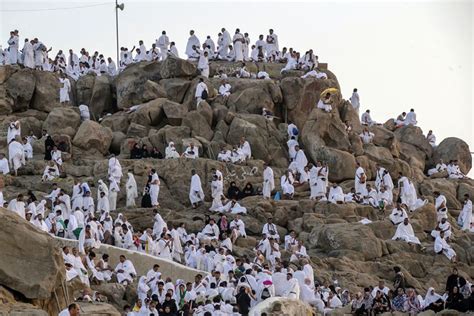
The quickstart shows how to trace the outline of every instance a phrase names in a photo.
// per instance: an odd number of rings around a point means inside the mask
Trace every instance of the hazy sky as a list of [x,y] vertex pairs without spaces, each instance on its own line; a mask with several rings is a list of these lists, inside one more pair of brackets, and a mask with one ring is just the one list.
[[[353,88],[358,87],[361,99],[361,109],[371,108],[373,119],[382,122],[414,107],[417,113],[419,124],[425,132],[432,128],[439,142],[445,137],[456,136],[466,140],[474,152],[473,105],[473,66],[474,40],[473,25],[474,7],[472,1],[425,1],[411,2],[389,1],[273,2],[269,1],[235,2],[222,0],[218,2],[188,1],[151,1],[123,0],[126,9],[120,13],[120,45],[131,47],[143,38],[147,47],[160,35],[162,30],[166,30],[171,40],[176,42],[179,52],[183,56],[189,29],[194,29],[202,42],[209,33],[215,40],[221,27],[226,27],[232,34],[238,26],[242,32],[248,32],[253,43],[260,34],[267,34],[269,28],[273,28],[279,37],[280,46],[294,47],[298,52],[313,48],[321,61],[329,63],[329,69],[337,75],[344,97],[349,98]],[[60,48],[64,50],[72,48],[77,52],[82,46],[91,51],[97,50],[115,59],[115,24],[114,1],[10,1],[0,0],[0,41],[5,48],[9,30],[20,29],[21,42],[26,37],[37,37],[55,52]],[[94,7],[78,9],[42,11],[8,11],[13,10],[57,9],[90,4],[102,4]]]

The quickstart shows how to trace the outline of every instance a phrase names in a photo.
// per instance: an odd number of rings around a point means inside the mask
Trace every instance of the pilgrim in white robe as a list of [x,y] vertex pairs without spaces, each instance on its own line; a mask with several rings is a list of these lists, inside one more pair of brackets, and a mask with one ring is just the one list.
[[320,109],[321,109],[325,111],[326,112],[330,112],[332,111],[332,107],[331,103],[327,102],[329,103],[324,102],[323,98],[318,101],[317,108]]
[[233,36],[233,40],[235,55],[235,61],[243,61],[244,59],[243,50],[243,46],[244,38],[242,34],[241,33],[237,33]]
[[23,55],[23,64],[25,68],[27,68],[34,69],[35,67],[34,53],[33,46],[29,41],[26,41],[24,44],[22,51]]
[[403,222],[405,218],[409,218],[408,217],[406,210],[402,208],[394,208],[389,216],[389,218],[394,225],[397,225]]
[[154,206],[158,206],[159,204],[158,200],[159,196],[160,186],[160,182],[158,174],[156,172],[152,174],[152,176],[150,184],[150,193],[151,205]]
[[25,153],[25,158],[28,160],[33,159],[33,149],[32,145],[28,142],[27,142],[23,144],[23,148]]
[[8,64],[16,64],[18,61],[19,38],[19,37],[15,35],[14,34],[8,41],[8,46],[9,44],[8,51]]
[[303,150],[299,149],[298,149],[295,154],[295,157],[292,163],[290,164],[289,169],[293,171],[293,172],[297,172],[301,174],[305,173],[304,172],[304,169],[308,163],[307,157],[306,156]]
[[288,280],[286,290],[284,296],[285,297],[296,300],[300,299],[300,290],[299,281],[295,278],[290,278],[292,279]]
[[339,186],[335,186],[337,187],[331,187],[329,191],[328,200],[328,202],[334,203],[335,204],[344,202],[344,193],[341,187]]
[[21,137],[21,128],[20,123],[19,121],[15,121],[10,123],[7,130],[7,144],[9,144],[13,139],[14,141],[17,137]]
[[20,216],[20,217],[25,218],[25,203],[16,199],[12,199],[9,203],[7,207],[7,209],[15,213]]
[[129,285],[133,280],[133,279],[137,274],[135,268],[133,264],[130,260],[125,260],[123,263],[121,262],[118,263],[115,269],[115,271],[117,278],[118,283],[123,283],[124,281],[128,283]]
[[374,133],[367,131],[365,131],[359,135],[363,143],[364,144],[368,144],[372,143],[372,141],[375,135]]
[[112,177],[114,178],[118,185],[120,185],[121,178],[123,174],[121,165],[119,161],[116,157],[112,157],[109,159],[108,166],[108,176],[109,178]]
[[436,238],[441,235],[440,234],[442,231],[444,234],[444,238],[450,238],[452,234],[451,227],[450,223],[447,221],[443,222],[439,222],[437,226],[437,229],[435,229],[431,231],[431,236],[434,238]]
[[23,145],[17,141],[11,141],[8,146],[9,150],[9,162],[12,168],[15,172],[22,166],[26,164],[25,158],[25,154],[23,149]]
[[244,141],[244,143],[239,146],[239,154],[241,154],[243,156],[244,160],[252,158],[251,157],[251,149],[250,145],[248,141]]
[[232,233],[234,236],[234,240],[239,237],[246,237],[245,223],[240,219],[235,219],[230,223],[229,228],[231,229]]
[[443,171],[447,170],[447,168],[446,164],[440,162],[433,168],[429,169],[427,173],[429,177],[437,173],[443,172]]
[[407,113],[404,123],[406,125],[412,125],[416,126],[417,122],[416,117],[416,115],[414,111],[411,111]]
[[195,52],[193,49],[193,45],[194,46],[198,48],[201,46],[199,40],[195,34],[192,34],[188,39],[186,47],[185,53],[188,57],[189,58],[193,56]]
[[464,201],[463,208],[461,212],[458,217],[457,221],[462,230],[470,231],[474,231],[473,222],[473,215],[472,200],[468,199]]
[[437,221],[440,222],[444,218],[448,219],[448,214],[447,201],[446,197],[444,195],[440,194],[435,200],[435,207],[437,214]]
[[435,238],[434,249],[435,253],[439,254],[442,253],[450,260],[452,260],[456,255],[456,253],[452,247],[447,243],[445,239],[440,236],[439,236]]
[[294,160],[296,155],[296,151],[295,147],[300,145],[296,139],[289,139],[287,142],[288,149],[290,161]]
[[359,95],[357,91],[354,91],[350,99],[350,101],[354,109],[358,113],[359,113],[360,103],[360,99]]
[[223,186],[222,181],[221,181],[217,179],[211,182],[211,195],[213,199],[212,205],[211,206],[209,210],[211,211],[215,211],[219,209],[223,206],[222,203],[221,198],[223,194]]
[[404,224],[406,223],[402,222],[397,227],[395,234],[392,238],[392,240],[402,240],[409,243],[420,244],[422,243],[419,240],[415,235],[414,231],[411,224],[410,223]]
[[51,181],[60,176],[59,170],[56,164],[51,164],[53,165],[49,165],[45,166],[44,173],[43,171],[42,181]]
[[0,173],[4,175],[8,174],[10,171],[9,164],[8,160],[4,157],[1,159],[0,160]]
[[191,146],[188,146],[184,152],[183,153],[184,158],[195,159],[199,158],[199,150],[195,145],[192,149]]
[[60,103],[69,102],[70,100],[69,94],[71,90],[71,84],[68,78],[60,78],[59,80],[62,86],[61,85],[60,92]]
[[191,178],[191,182],[190,186],[189,197],[191,204],[194,205],[204,200],[204,194],[201,183],[201,180],[198,174],[194,174]]
[[427,138],[427,139],[429,143],[432,147],[436,147],[436,137],[433,133],[429,133],[426,138]]
[[164,228],[167,228],[167,224],[166,223],[163,219],[161,215],[158,213],[156,213],[153,220],[154,220],[153,229],[153,235],[157,236],[159,238],[163,232]]
[[53,161],[59,166],[61,166],[63,162],[62,159],[62,154],[60,150],[56,149],[56,150],[51,151],[51,157],[52,161]]
[[275,186],[274,179],[274,174],[272,169],[268,166],[267,165],[263,172],[263,187],[262,189],[263,197],[268,199],[271,198],[271,193],[273,189],[274,191]]
[[208,78],[209,76],[209,64],[208,57],[203,53],[205,52],[201,52],[199,58],[197,67],[200,71],[201,76]]
[[288,176],[284,175],[281,177],[280,181],[282,190],[284,195],[293,195],[294,193],[294,188],[293,183],[294,181],[293,176],[290,172]]
[[355,178],[355,189],[356,193],[363,195],[361,196],[365,196],[368,194],[366,186],[366,178],[365,170],[360,166],[356,169]]
[[135,200],[138,196],[137,184],[133,174],[129,172],[128,174],[127,172],[128,178],[126,184],[126,194],[127,198],[126,202],[126,206],[129,207],[135,206]]
[[219,95],[226,97],[228,97],[231,93],[231,85],[228,83],[223,83],[219,88]]
[[170,142],[166,148],[165,151],[165,159],[179,158],[180,156],[178,152],[177,152],[175,147],[174,142]]
[[82,122],[83,121],[90,120],[90,113],[88,105],[82,104],[80,106],[79,104],[79,109]]
[[116,209],[117,200],[118,192],[120,192],[120,188],[118,184],[115,179],[115,178],[112,177],[108,180],[110,181],[109,188],[109,192],[108,196],[109,202],[109,207],[110,211],[115,211]]

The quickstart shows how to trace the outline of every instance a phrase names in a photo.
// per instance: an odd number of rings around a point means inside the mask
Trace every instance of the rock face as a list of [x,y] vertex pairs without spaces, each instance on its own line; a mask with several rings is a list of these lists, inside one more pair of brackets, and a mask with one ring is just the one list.
[[257,316],[265,314],[270,315],[312,315],[313,311],[311,307],[299,300],[295,300],[283,298],[270,298],[253,307],[248,314],[251,316]]
[[0,239],[2,246],[2,259],[0,262],[0,284],[23,294],[26,298],[35,299],[46,299],[50,298],[51,294],[62,282],[65,277],[65,272],[62,257],[59,249],[55,248],[50,238],[47,234],[40,232],[33,226],[27,223],[15,214],[0,207],[0,217],[2,221],[2,229],[0,232]]
[[[211,204],[211,168],[217,168],[223,173],[225,193],[232,181],[241,188],[249,182],[256,189],[262,187],[263,162],[269,163],[274,172],[276,187],[273,194],[281,190],[280,178],[289,164],[287,144],[287,118],[297,124],[300,132],[298,140],[309,161],[328,163],[329,181],[339,183],[346,193],[354,184],[354,175],[357,161],[365,168],[370,185],[375,179],[376,163],[388,169],[396,184],[399,172],[413,180],[418,196],[432,201],[433,190],[441,191],[448,199],[449,219],[455,236],[451,243],[458,255],[458,267],[464,277],[474,277],[474,258],[473,235],[459,230],[456,223],[464,193],[470,193],[474,198],[474,181],[427,178],[424,172],[439,160],[459,160],[462,172],[469,172],[472,163],[467,144],[457,138],[448,138],[433,150],[418,127],[409,126],[397,129],[392,120],[383,125],[369,128],[375,135],[373,144],[363,144],[359,136],[362,129],[358,116],[350,104],[336,91],[333,95],[333,112],[327,113],[315,108],[323,90],[330,88],[340,89],[336,77],[327,70],[329,79],[300,79],[301,71],[279,74],[283,64],[247,64],[251,71],[266,70],[275,80],[264,80],[229,78],[233,93],[227,99],[217,95],[221,79],[204,79],[209,88],[209,99],[198,105],[194,96],[198,81],[195,64],[171,57],[165,62],[143,62],[132,65],[115,77],[88,75],[73,83],[72,104],[59,104],[59,83],[57,75],[7,66],[0,68],[0,126],[4,131],[11,121],[19,120],[22,125],[22,137],[34,133],[38,138],[45,127],[55,140],[62,140],[70,149],[64,156],[65,178],[58,179],[58,185],[70,194],[74,181],[79,178],[92,184],[107,176],[106,155],[110,152],[118,154],[124,171],[133,170],[140,191],[145,185],[149,169],[156,168],[160,176],[160,212],[166,221],[175,225],[184,223],[189,234],[199,232],[203,226]],[[436,214],[432,202],[408,216],[426,251],[391,239],[396,229],[388,219],[388,214],[366,205],[317,203],[309,199],[310,192],[306,184],[295,188],[294,200],[264,200],[259,196],[247,197],[238,202],[249,211],[243,217],[249,237],[234,244],[236,255],[251,255],[266,219],[272,215],[281,237],[293,229],[305,244],[319,283],[331,282],[333,278],[352,291],[377,284],[380,278],[391,284],[393,265],[400,265],[409,284],[423,293],[429,285],[440,290],[451,268],[446,258],[433,254],[433,240],[423,231],[436,227]],[[50,298],[60,274],[57,270],[57,253],[49,248],[48,238],[37,232],[26,237],[30,225],[18,223],[11,213],[0,211],[5,223],[0,232],[0,259],[0,285],[19,292],[27,298],[41,299],[49,314],[57,314]],[[51,192],[51,184],[40,179],[45,163],[41,155],[44,148],[42,140],[33,144],[36,156],[18,171],[20,176],[0,175],[0,185],[6,201],[30,189],[39,197]],[[135,144],[156,147],[162,154],[172,140],[180,154],[192,141],[199,150],[200,159],[152,159],[130,160],[130,149]],[[150,209],[124,208],[126,192],[123,177],[118,199],[119,211],[125,214],[136,230],[141,231],[154,225]],[[230,148],[238,144],[244,136],[252,148],[252,159],[240,164],[217,162],[216,157],[221,147]],[[189,187],[192,168],[200,175],[206,197],[204,205],[191,210],[189,199]],[[306,308],[279,300],[267,311],[302,316]],[[222,69],[227,74],[235,73],[242,64],[219,62],[211,65],[211,75]],[[76,105],[88,104],[93,115],[92,120],[81,123]],[[104,288],[113,303],[121,306],[120,296],[124,297],[121,288]],[[41,259],[48,274],[39,274],[30,267]],[[270,121],[260,114],[263,107],[272,110],[275,117]],[[0,152],[7,152],[6,135],[0,136]],[[149,269],[150,261],[137,259],[143,272]],[[358,222],[367,218],[373,222],[365,226]],[[282,260],[289,260],[290,254],[283,250]],[[346,132],[345,121],[352,125],[352,131]],[[12,261],[17,255],[29,260]],[[97,123],[105,111],[109,113]],[[98,190],[92,189],[94,198]],[[141,106],[124,111],[135,105]]]
[[446,163],[450,160],[458,160],[461,171],[466,174],[471,170],[472,166],[472,158],[469,147],[466,142],[460,139],[454,137],[450,137],[445,139],[435,148],[433,156],[433,166],[442,158]]
[[84,150],[95,150],[103,154],[107,153],[111,143],[113,134],[110,129],[102,126],[95,122],[89,120],[82,122],[73,140],[73,144],[78,147],[82,148]]

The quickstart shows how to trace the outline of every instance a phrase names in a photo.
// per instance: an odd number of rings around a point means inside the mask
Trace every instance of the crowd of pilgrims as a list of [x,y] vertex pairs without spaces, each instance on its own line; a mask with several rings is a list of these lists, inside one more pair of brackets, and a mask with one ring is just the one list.
[[[393,239],[421,246],[410,223],[409,215],[428,203],[427,199],[418,197],[413,181],[401,173],[394,182],[388,170],[378,165],[375,184],[369,185],[364,167],[357,163],[354,178],[354,187],[347,193],[336,183],[330,184],[328,180],[330,171],[326,162],[309,163],[305,153],[298,143],[299,128],[290,122],[288,132],[289,167],[279,180],[281,190],[276,190],[273,168],[265,164],[261,186],[255,187],[249,182],[242,190],[232,181],[224,195],[224,180],[221,170],[212,169],[211,202],[210,210],[218,215],[207,216],[204,228],[196,234],[187,232],[184,224],[174,226],[164,221],[159,212],[160,178],[156,169],[150,170],[146,186],[140,195],[132,170],[128,171],[126,183],[122,184],[122,168],[118,159],[111,155],[108,166],[108,181],[99,180],[97,184],[97,198],[95,202],[88,182],[77,180],[70,195],[53,183],[51,193],[38,202],[33,193],[21,194],[7,203],[9,209],[51,235],[78,240],[79,246],[71,250],[63,249],[68,278],[78,277],[85,283],[114,281],[125,284],[138,280],[138,298],[135,306],[130,308],[129,315],[166,315],[189,314],[192,309],[195,315],[232,315],[236,310],[246,316],[250,307],[271,296],[282,296],[301,299],[322,312],[350,304],[355,314],[380,313],[391,310],[417,312],[426,309],[440,310],[444,308],[467,310],[472,302],[471,285],[461,277],[451,276],[444,295],[437,295],[431,287],[424,299],[412,289],[399,286],[389,289],[382,283],[361,293],[351,293],[334,285],[316,284],[305,246],[293,230],[282,238],[270,217],[262,228],[262,236],[254,250],[254,258],[234,258],[232,248],[238,238],[246,238],[245,222],[240,217],[248,211],[237,202],[247,196],[260,195],[265,199],[294,199],[295,187],[308,185],[311,199],[323,203],[345,204],[352,203],[369,205],[381,211],[392,209],[388,218],[396,227]],[[317,69],[317,57],[310,50],[302,56],[291,49],[279,51],[278,38],[271,29],[265,40],[262,34],[249,51],[250,41],[246,32],[243,36],[238,29],[233,37],[223,28],[216,47],[209,35],[202,46],[192,30],[185,52],[189,59],[197,61],[203,78],[209,74],[208,60],[283,62],[287,64],[283,70],[304,69],[307,77],[325,78]],[[74,78],[91,71],[113,75],[118,72],[111,57],[107,64],[104,57],[97,52],[91,55],[83,48],[79,58],[71,49],[67,58],[60,50],[54,61],[48,58],[48,50],[38,39],[26,40],[22,52],[18,50],[18,31],[12,31],[8,50],[0,51],[0,64],[20,63],[29,68],[62,72],[61,81],[64,85],[60,92],[60,102],[69,102],[70,84],[65,74]],[[14,173],[33,157],[33,142],[44,141],[46,166],[42,178],[44,182],[54,182],[62,173],[62,153],[70,150],[64,142],[56,143],[46,130],[39,139],[32,134],[22,139],[20,122],[10,122],[7,133],[8,158],[0,152],[0,174]],[[211,274],[207,276],[198,275],[195,282],[187,284],[179,280],[163,279],[157,265],[146,275],[138,277],[131,261],[122,256],[116,269],[109,268],[107,254],[97,259],[94,250],[102,243],[165,258]],[[425,231],[434,239],[434,252],[456,262],[456,255],[449,243],[453,236],[448,217],[447,201],[442,192],[434,192],[437,221],[434,229]],[[122,47],[119,71],[131,63],[146,60],[163,60],[170,54],[178,56],[175,46],[164,32],[148,51],[142,41],[130,51]],[[124,186],[126,191],[126,207],[135,207],[137,198],[141,195],[141,206],[153,208],[154,225],[142,232],[135,230],[122,213],[116,215],[118,194]],[[199,159],[199,149],[191,142],[180,154],[171,141],[162,154],[158,149],[136,144],[131,150],[130,159]],[[243,164],[252,157],[250,144],[244,137],[231,148],[223,147],[217,156],[218,161]],[[193,169],[190,176],[189,195],[190,206],[196,208],[205,202],[200,175]],[[446,164],[442,161],[427,172],[429,176],[445,172],[448,179],[466,178],[455,159]],[[457,223],[462,230],[474,232],[471,198],[466,193]],[[379,124],[371,118],[370,109],[360,115],[364,130],[359,136],[364,144],[370,144],[375,136],[370,127]],[[403,112],[394,120],[396,127],[418,124],[412,108],[408,113]],[[332,93],[323,93],[316,107],[327,112],[332,112]],[[195,96],[198,103],[206,98],[208,88],[201,77]],[[291,254],[289,261],[300,265],[300,270],[291,268],[288,262],[280,260],[283,249]],[[358,114],[360,105],[359,92],[355,88],[350,100]],[[230,86],[224,79],[218,93],[227,97],[231,92]],[[86,105],[81,105],[81,120],[91,119]],[[437,139],[430,130],[426,139],[435,148]],[[243,66],[238,76],[250,77]],[[264,109],[262,114],[271,120],[272,114]],[[346,131],[352,134],[352,126],[346,121]],[[256,78],[269,79],[268,74],[261,73]],[[404,276],[397,266],[396,279]],[[0,189],[0,204],[6,204]],[[400,194],[394,199],[395,184]],[[136,111],[139,106],[133,106],[128,112]],[[366,225],[370,220],[365,218],[360,221]]]
[[[20,50],[20,35],[18,30],[12,30],[8,42],[8,48],[4,49],[0,48],[0,65],[20,64],[27,68],[55,72],[60,72],[76,80],[81,76],[92,72],[98,75],[105,74],[112,76],[116,75],[130,64],[143,61],[157,61],[164,60],[169,56],[180,57],[175,42],[170,40],[164,30],[160,37],[147,49],[142,39],[133,48],[121,47],[118,68],[112,57],[106,57],[97,51],[92,54],[83,47],[78,54],[71,49],[67,52],[60,49],[52,60],[49,55],[52,49],[43,44],[38,38],[29,39],[25,37],[23,46]],[[217,37],[217,45],[209,34],[202,43],[193,30],[190,30],[185,52],[188,60],[198,62],[198,68],[203,76],[208,77],[209,73],[209,61],[218,60],[241,62],[249,61],[254,62],[273,62],[286,64],[284,71],[294,69],[301,69],[306,71],[306,77],[328,78],[325,74],[318,70],[318,58],[311,49],[303,54],[291,48],[280,49],[278,37],[271,28],[267,35],[259,35],[258,40],[252,45],[248,33],[242,33],[237,28],[233,36],[223,27]],[[268,73],[250,74],[242,65],[242,70],[236,75],[240,77],[254,77],[269,80]],[[68,80],[64,75],[62,83],[66,86]]]

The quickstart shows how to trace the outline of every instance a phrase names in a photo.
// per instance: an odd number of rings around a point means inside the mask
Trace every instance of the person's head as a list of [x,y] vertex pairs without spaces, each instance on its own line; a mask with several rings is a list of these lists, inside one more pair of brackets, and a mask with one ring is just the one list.
[[405,218],[403,222],[405,224],[403,225],[408,225],[409,221],[408,218]]
[[438,191],[434,191],[433,194],[435,197],[439,197],[440,196],[440,192]]
[[74,303],[73,303],[68,306],[68,311],[70,316],[75,316],[80,315],[80,308],[78,304]]
[[126,261],[126,257],[124,255],[120,255],[119,260],[121,263],[125,262]]
[[401,272],[401,268],[398,266],[394,266],[393,269],[395,273],[397,273]]
[[272,217],[268,217],[267,219],[267,223],[272,223],[273,219]]
[[452,271],[452,274],[457,275],[458,275],[458,270],[455,266]]
[[274,30],[273,32],[273,29],[269,29],[269,33],[272,34],[273,34]]
[[192,36],[193,34],[194,36],[194,30],[190,30],[189,34]]

